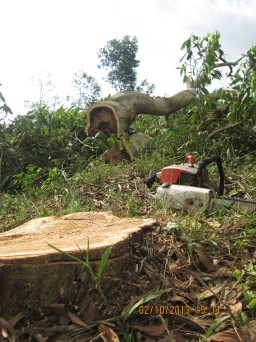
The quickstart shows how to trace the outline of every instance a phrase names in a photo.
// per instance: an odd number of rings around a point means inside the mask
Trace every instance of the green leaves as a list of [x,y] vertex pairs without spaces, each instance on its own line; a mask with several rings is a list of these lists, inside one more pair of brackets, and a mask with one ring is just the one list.
[[150,294],[145,296],[138,301],[130,307],[123,312],[122,316],[126,319],[129,315],[141,305],[142,305],[156,298],[161,296],[163,294],[171,291],[172,289],[173,288],[168,288],[166,289],[165,289],[150,293]]
[[104,271],[107,265],[108,260],[112,249],[112,247],[107,247],[104,251],[102,255],[97,278],[95,275],[91,267],[90,263],[89,252],[90,248],[89,244],[89,240],[88,238],[87,243],[86,260],[83,260],[69,253],[64,251],[49,243],[47,243],[48,246],[53,249],[67,256],[67,257],[76,261],[88,269],[89,269],[90,273],[93,277],[94,281],[99,285],[102,279]]
[[107,262],[109,258],[112,248],[113,247],[107,247],[104,252],[101,258],[100,266],[98,271],[98,275],[97,280],[98,278],[98,283],[100,283],[102,279],[105,268],[106,268]]
[[[201,37],[192,34],[189,39],[182,44],[181,50],[185,52],[181,59],[180,73],[184,83],[186,83],[191,87],[197,89],[197,99],[187,110],[187,114],[190,122],[198,133],[204,138],[204,136],[215,144],[215,148],[222,149],[226,147],[226,154],[231,150],[244,151],[255,147],[253,141],[255,141],[256,123],[256,47],[254,46],[244,55],[235,62],[229,62],[225,60],[225,56],[220,43],[220,34],[217,32]],[[226,89],[221,88],[214,91],[217,96],[213,98],[209,92],[209,87],[214,80],[220,80],[223,75],[222,70],[228,71],[227,78],[230,82]]]
[[140,63],[136,58],[138,50],[138,41],[137,37],[131,37],[126,35],[121,39],[115,39],[109,40],[105,46],[99,50],[98,55],[100,62],[98,66],[99,69],[103,69],[107,71],[107,75],[105,80],[117,91],[143,91],[149,94],[153,92],[155,86],[151,84],[146,80],[144,80],[139,84],[137,85],[137,69]]
[[191,37],[182,44],[181,50],[186,50],[186,52],[181,59],[180,62],[184,61],[181,67],[181,74],[183,77],[183,81],[186,82],[189,78],[193,79],[199,77],[203,75],[204,76],[201,80],[201,83],[197,85],[198,89],[203,91],[203,93],[206,93],[205,88],[206,85],[210,84],[213,79],[221,79],[222,73],[218,70],[214,70],[219,59],[223,54],[220,43],[219,44],[220,35],[217,31],[215,34],[207,34],[207,36],[201,38],[195,35],[191,35]]
[[[1,118],[0,116],[0,124],[2,120],[4,120],[5,117],[9,114],[13,114],[12,110],[10,108],[7,104],[5,99],[1,91],[0,94],[0,100],[2,103],[2,105],[0,107],[0,115],[2,111],[3,112],[5,113],[5,116]],[[1,87],[1,83],[0,85]],[[0,127],[1,129],[1,125]],[[0,181],[1,183],[1,179]]]
[[105,269],[112,249],[112,247],[107,247],[103,253],[100,264],[98,272],[98,275],[96,276],[92,268],[90,261],[90,250],[89,239],[87,239],[87,243],[86,260],[84,260],[73,255],[60,249],[57,247],[51,244],[46,242],[49,247],[61,253],[71,259],[79,263],[86,268],[87,268],[94,282],[95,286],[99,292],[99,293],[106,305],[108,305],[108,302],[104,293],[100,285],[103,275]]
[[216,327],[226,320],[230,318],[230,315],[225,315],[227,316],[224,316],[215,321],[207,330],[204,336],[206,338],[210,337],[213,331],[214,331]]
[[0,100],[3,102],[5,102],[5,99],[2,93],[0,91]]
[[106,80],[116,91],[129,90],[134,90],[136,85],[137,75],[136,69],[139,65],[140,61],[136,59],[138,48],[138,41],[135,36],[131,38],[130,36],[126,35],[121,40],[115,39],[108,41],[105,47],[101,48],[98,53],[98,57],[100,58],[100,63],[97,67],[107,70],[108,72]]
[[[15,117],[12,123],[3,130],[4,134],[0,138],[0,145],[5,147],[1,150],[0,169],[0,184],[13,190],[22,188],[26,192],[25,182],[29,181],[25,177],[32,177],[35,185],[40,187],[49,178],[48,186],[57,176],[62,179],[60,170],[64,170],[68,176],[73,175],[77,168],[81,167],[85,168],[89,159],[96,157],[98,153],[102,153],[106,149],[107,143],[106,139],[101,135],[88,136],[85,130],[85,119],[79,108],[73,108],[66,110],[62,107],[55,111],[51,111],[46,107],[35,107],[25,115]],[[34,182],[33,171],[29,170],[31,164],[43,170],[40,177],[36,176],[38,181]],[[49,169],[56,173],[59,169],[53,180],[53,173],[49,174]],[[22,182],[17,182],[17,176],[20,181]],[[4,181],[8,177],[8,181]]]

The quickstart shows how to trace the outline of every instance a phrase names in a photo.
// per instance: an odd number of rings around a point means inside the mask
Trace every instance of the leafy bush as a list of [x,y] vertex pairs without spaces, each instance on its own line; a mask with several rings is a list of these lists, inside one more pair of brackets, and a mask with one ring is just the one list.
[[78,108],[73,108],[66,110],[62,107],[55,111],[51,111],[46,107],[34,107],[27,115],[21,116],[17,116],[12,123],[3,125],[3,134],[0,139],[1,154],[0,165],[0,188],[9,189],[14,189],[18,186],[23,188],[39,179],[44,180],[48,173],[48,170],[56,168],[60,170],[64,170],[69,175],[74,173],[77,168],[81,167],[86,168],[91,158],[95,158],[99,154],[107,147],[103,136],[97,135],[93,137],[88,136],[85,131],[85,122],[84,115],[80,113]]
[[[193,35],[183,43],[182,48],[185,52],[184,56],[181,59],[180,73],[185,83],[192,87],[196,88],[198,92],[197,101],[189,106],[185,110],[189,119],[188,124],[192,125],[192,132],[202,140],[206,146],[214,145],[221,152],[228,154],[243,154],[249,151],[255,150],[256,124],[256,46],[254,46],[236,62],[226,62],[220,42],[220,35],[217,31],[215,34],[209,34],[202,38],[197,36]],[[215,96],[209,92],[209,86],[214,80],[218,80],[223,77],[222,67],[228,68],[228,72],[226,80],[229,83],[226,89],[214,90]]]

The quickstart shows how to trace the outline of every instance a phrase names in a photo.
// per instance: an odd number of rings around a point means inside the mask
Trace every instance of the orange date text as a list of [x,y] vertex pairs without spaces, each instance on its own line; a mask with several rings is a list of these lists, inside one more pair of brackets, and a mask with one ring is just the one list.
[[141,315],[154,315],[152,314],[159,315],[188,315],[192,314],[201,315],[209,314],[218,315],[220,314],[220,306],[218,305],[210,307],[207,307],[203,305],[199,305],[194,307],[191,307],[187,305],[172,305],[168,306],[164,305],[140,305],[138,308],[138,313]]

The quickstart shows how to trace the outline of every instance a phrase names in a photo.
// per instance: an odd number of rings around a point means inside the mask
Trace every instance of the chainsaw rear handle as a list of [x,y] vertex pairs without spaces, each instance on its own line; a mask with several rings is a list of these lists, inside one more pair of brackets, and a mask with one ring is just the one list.
[[154,174],[145,182],[148,188],[151,189],[153,184],[156,182],[157,178],[157,174],[156,173]]
[[198,164],[198,170],[197,175],[199,180],[199,186],[202,186],[201,182],[202,184],[202,171],[210,164],[216,162],[217,166],[218,166],[219,178],[219,184],[218,195],[221,196],[223,195],[224,189],[224,173],[221,159],[219,155],[217,155],[201,160]]

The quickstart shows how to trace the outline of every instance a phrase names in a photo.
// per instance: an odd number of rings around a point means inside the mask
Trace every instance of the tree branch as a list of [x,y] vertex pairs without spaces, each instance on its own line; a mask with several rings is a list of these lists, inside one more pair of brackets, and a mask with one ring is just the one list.
[[[207,74],[205,70],[203,70],[195,80],[187,80],[187,88],[189,89],[193,88],[197,88],[199,85],[203,83],[207,76]],[[226,62],[218,63],[213,66],[212,70],[215,69],[223,67],[227,67],[226,66],[230,68],[230,71],[229,76],[232,72],[232,67],[236,66],[238,63],[240,59],[238,61],[232,62]]]
[[222,127],[216,130],[209,135],[208,134],[207,140],[210,140],[211,139],[218,134],[221,133],[226,130],[232,129],[242,124],[240,123],[242,122],[236,122],[238,123],[231,124],[224,127]]
[[177,111],[193,102],[196,98],[197,93],[195,89],[187,89],[189,90],[184,90],[168,98],[152,97],[148,95],[137,92],[122,92],[117,94],[105,101],[99,102],[89,107],[86,113],[87,123],[86,130],[89,132],[99,132],[103,133],[107,136],[114,134],[119,138],[128,128],[135,119],[138,114],[148,114],[160,116],[166,116]]

